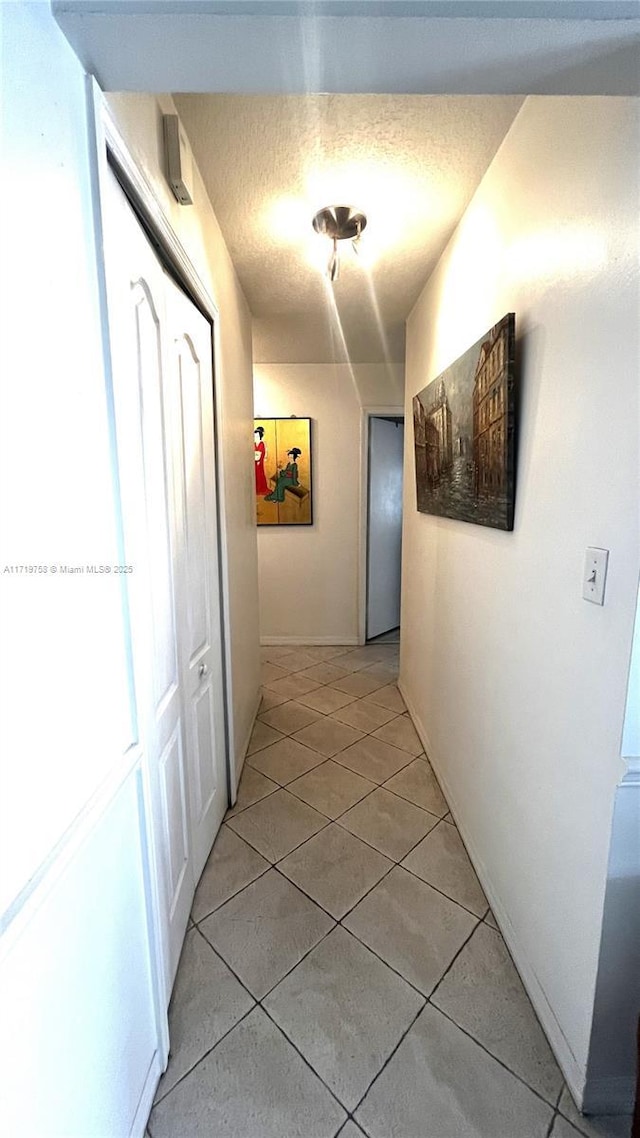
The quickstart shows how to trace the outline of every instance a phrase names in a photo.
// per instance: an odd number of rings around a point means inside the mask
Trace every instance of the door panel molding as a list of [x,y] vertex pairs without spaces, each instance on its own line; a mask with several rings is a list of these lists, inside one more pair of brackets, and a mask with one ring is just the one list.
[[[219,581],[222,617],[221,632],[223,649],[224,733],[227,774],[227,791],[236,784],[235,755],[245,752],[236,746],[233,706],[230,614],[230,589],[226,518],[225,493],[226,476],[220,443],[223,414],[215,376],[220,374],[220,321],[217,303],[174,230],[150,182],[138,164],[109,109],[98,84],[92,75],[87,75],[86,80],[89,109],[88,120],[94,154],[94,164],[91,171],[95,201],[94,219],[99,255],[103,246],[103,229],[100,202],[104,195],[109,166],[111,165],[132,206],[157,247],[163,254],[172,273],[213,326],[215,479],[217,487],[216,506],[218,522]],[[110,368],[108,331],[105,325],[105,361],[107,373]],[[104,281],[100,285],[105,313]]]

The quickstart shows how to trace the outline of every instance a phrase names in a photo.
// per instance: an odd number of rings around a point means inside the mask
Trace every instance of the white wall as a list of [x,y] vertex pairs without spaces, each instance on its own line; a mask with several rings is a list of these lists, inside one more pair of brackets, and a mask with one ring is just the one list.
[[11,204],[0,213],[2,238],[1,363],[2,565],[45,565],[47,574],[0,574],[3,632],[3,791],[0,795],[3,887],[0,912],[11,902],[119,759],[128,740],[129,720],[120,589],[116,578],[65,574],[61,567],[119,562],[93,243],[83,74],[64,38],[42,5],[2,5],[4,82],[3,147],[6,185],[12,184]]
[[[587,1062],[614,795],[623,768],[619,756],[638,574],[638,354],[637,105],[626,99],[533,98],[527,99],[408,321],[407,415],[412,397],[507,311],[516,311],[521,399],[515,531],[511,534],[417,514],[411,431],[407,431],[402,619],[401,680],[408,702],[512,950],[575,1094],[581,1096]],[[611,550],[606,603],[603,609],[581,599],[581,571],[587,544]]]
[[252,378],[250,314],[197,167],[194,162],[194,205],[187,207],[180,206],[171,192],[164,173],[162,113],[177,113],[169,96],[107,94],[106,99],[111,112],[136,161],[148,179],[169,221],[219,309],[220,359],[215,379],[222,414],[218,429],[223,453],[223,492],[229,581],[234,741],[236,772],[238,777],[256,710],[259,684],[257,559],[252,464]]
[[141,825],[141,789],[127,689],[126,642],[120,586],[115,574],[64,573],[61,568],[120,563],[95,262],[84,75],[45,4],[2,4],[5,185],[12,189],[0,216],[2,239],[1,354],[2,566],[44,565],[49,573],[0,573],[2,627],[2,759],[0,999],[2,1006],[3,1089],[0,1130],[17,1138],[141,1134],[160,1070],[158,1009],[153,994],[152,936],[145,895],[145,855]]
[[395,365],[356,364],[352,365],[310,364],[298,365],[256,364],[254,368],[254,399],[256,415],[312,417],[314,525],[302,527],[260,527],[258,531],[260,600],[260,629],[262,642],[337,643],[358,643],[361,440],[361,411],[363,406],[394,407],[402,405],[402,366]]

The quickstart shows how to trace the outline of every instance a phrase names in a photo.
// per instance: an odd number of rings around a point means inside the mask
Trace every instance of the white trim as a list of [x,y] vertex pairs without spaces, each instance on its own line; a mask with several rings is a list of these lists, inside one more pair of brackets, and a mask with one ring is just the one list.
[[262,694],[259,690],[253,715],[250,720],[250,725],[242,746],[237,756],[235,765],[237,770],[237,776],[231,785],[230,790],[231,799],[230,805],[234,806],[237,799],[238,787],[243,770],[251,738],[262,699]]
[[369,443],[369,420],[373,417],[396,417],[405,419],[405,407],[396,405],[382,407],[368,406],[361,408],[360,439],[359,519],[358,552],[358,644],[362,645],[366,644],[367,573],[367,529],[368,507],[368,465]]
[[495,893],[491,879],[479,853],[459,819],[461,815],[454,797],[429,739],[427,731],[408,695],[403,683],[400,678],[397,683],[412,721],[435,773],[459,830],[468,854],[538,1018],[565,1078],[574,1101],[581,1105],[586,1072],[574,1055],[528,957],[527,946],[518,938],[500,898]]
[[285,646],[289,645],[296,646],[357,646],[361,643],[359,638],[348,635],[343,636],[314,637],[306,636],[264,636],[260,638],[260,645],[265,647],[270,646]]
[[157,1087],[164,1068],[163,1068],[159,1054],[155,1052],[147,1075],[130,1131],[130,1138],[144,1138],[147,1132],[147,1125],[153,1104]]

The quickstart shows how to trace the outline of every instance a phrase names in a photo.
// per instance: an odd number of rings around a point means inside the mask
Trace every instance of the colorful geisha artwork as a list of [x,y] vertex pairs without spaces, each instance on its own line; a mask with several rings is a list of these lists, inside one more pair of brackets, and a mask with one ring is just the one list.
[[312,525],[311,444],[311,419],[293,417],[288,418],[258,418],[254,420],[254,458],[257,525]]

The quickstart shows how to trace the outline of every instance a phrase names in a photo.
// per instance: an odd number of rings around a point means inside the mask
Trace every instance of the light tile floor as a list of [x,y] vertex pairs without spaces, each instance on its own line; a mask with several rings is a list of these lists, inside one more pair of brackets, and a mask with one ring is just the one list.
[[630,1119],[582,1118],[576,1110],[521,983],[396,686],[398,645],[382,641],[366,647],[263,648],[263,700],[251,741],[235,807],[227,815],[198,888],[170,1008],[171,1057],[148,1126],[153,1138],[488,1138],[628,1138]]

